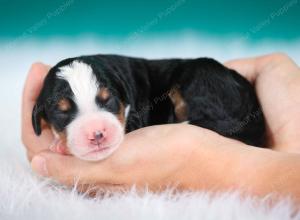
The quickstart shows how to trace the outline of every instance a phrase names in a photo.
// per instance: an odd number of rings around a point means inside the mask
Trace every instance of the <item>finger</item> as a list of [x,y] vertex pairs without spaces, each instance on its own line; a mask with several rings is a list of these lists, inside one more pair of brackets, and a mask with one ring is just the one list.
[[30,128],[29,131],[34,132],[32,127],[31,124],[31,116],[33,107],[39,94],[43,84],[44,79],[46,76],[50,67],[41,63],[36,63],[32,65],[27,77],[23,91],[22,104],[22,123],[25,128]]
[[286,55],[282,53],[271,53],[273,54],[268,54],[256,57],[240,59],[238,59],[226,62],[223,64],[227,67],[235,70],[246,78],[253,83],[259,75],[266,73],[264,72],[274,73],[280,72],[279,76],[284,78],[299,77],[298,71],[299,72],[298,67],[292,59]]
[[233,69],[235,70],[243,76],[249,81],[253,83],[255,80],[257,76],[257,58],[247,58],[243,59],[238,59],[229,61],[224,63],[225,66],[231,69]]
[[50,67],[41,63],[37,63],[33,64],[28,74],[23,91],[22,104],[22,140],[26,146],[26,143],[30,142],[32,137],[36,137],[33,129],[31,120],[33,107],[39,94],[42,87],[44,78],[47,74]]
[[33,157],[31,164],[33,170],[40,175],[45,177],[49,177],[65,185],[69,186],[73,186],[74,184],[85,185],[95,185],[108,184],[113,183],[112,181],[113,175],[109,168],[104,161],[100,162],[89,162],[81,160],[72,156],[59,154],[48,151],[43,151],[43,152]]

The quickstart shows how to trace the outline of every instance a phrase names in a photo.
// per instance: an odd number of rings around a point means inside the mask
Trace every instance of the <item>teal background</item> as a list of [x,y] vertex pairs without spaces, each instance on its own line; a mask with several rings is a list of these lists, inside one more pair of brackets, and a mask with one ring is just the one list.
[[[6,39],[17,38],[25,34],[29,34],[29,38],[47,39],[53,37],[79,37],[83,35],[90,35],[98,37],[110,37],[125,38],[135,32],[139,32],[141,36],[189,31],[221,37],[241,36],[254,41],[265,39],[284,40],[300,39],[300,4],[299,0],[290,1],[278,0],[270,0],[266,1],[252,0],[243,1],[233,0],[224,1],[210,0],[183,0],[181,4],[172,12],[155,22],[159,15],[177,2],[173,0],[165,0],[139,1],[135,0],[127,1],[113,1],[105,0],[101,1],[91,0],[75,0],[59,14],[47,19],[47,14],[55,12],[59,7],[67,2],[66,0],[38,1],[28,0],[30,1],[19,1],[1,0],[0,13],[0,39]],[[269,24],[262,25],[268,19],[272,13],[276,12],[289,2],[295,2],[288,10],[280,16],[273,18]],[[260,24],[262,27],[257,31],[254,31]],[[149,25],[152,21],[155,24]],[[148,29],[144,27],[148,25]]]

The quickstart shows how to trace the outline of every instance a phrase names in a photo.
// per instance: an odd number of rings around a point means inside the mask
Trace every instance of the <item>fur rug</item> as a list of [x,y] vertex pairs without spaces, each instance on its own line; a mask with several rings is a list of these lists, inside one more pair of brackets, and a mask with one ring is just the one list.
[[[20,140],[20,105],[22,88],[27,71],[34,60],[42,60],[47,63],[53,64],[62,58],[82,54],[88,54],[98,52],[104,52],[150,57],[175,56],[179,57],[210,56],[223,61],[231,58],[265,53],[284,48],[299,63],[300,41],[293,44],[283,44],[248,46],[234,42],[228,43],[212,42],[207,39],[188,38],[188,39],[171,40],[167,43],[163,41],[154,41],[146,47],[142,46],[147,44],[136,44],[129,48],[123,47],[118,50],[111,44],[96,44],[88,40],[76,44],[76,48],[73,44],[55,42],[46,46],[41,43],[26,43],[4,50],[0,50],[0,63],[1,67],[0,80],[1,84],[0,91],[0,101],[1,105],[0,114],[0,214],[0,220],[26,219],[30,220],[67,219],[143,219],[185,219],[189,220],[198,219],[209,220],[248,219],[293,220],[300,219],[300,212],[296,212],[288,198],[270,206],[270,197],[260,199],[248,197],[242,199],[236,191],[213,195],[208,192],[197,192],[175,193],[170,190],[159,194],[147,192],[142,195],[136,193],[134,189],[127,193],[103,196],[93,199],[81,194],[76,193],[75,189],[66,189],[47,180],[38,178],[32,173],[25,157],[25,153]],[[181,45],[181,48],[175,49],[171,46],[166,45]],[[149,52],[150,47],[155,54]]]
[[214,219],[218,220],[241,219],[245,220],[249,219],[279,220],[300,219],[300,213],[295,214],[292,204],[287,200],[282,201],[270,207],[268,198],[263,199],[249,198],[241,199],[238,193],[233,192],[214,195],[205,192],[173,194],[171,190],[160,194],[155,194],[148,192],[142,195],[137,194],[133,188],[129,193],[121,194],[115,194],[108,196],[103,196],[92,199],[84,195],[80,195],[74,190],[67,190],[60,186],[55,185],[48,180],[41,180],[31,173],[26,163],[21,163],[11,158],[1,161],[0,166],[1,177],[0,182],[0,220],[26,219],[30,220],[71,219],[75,220],[90,219],[143,219],[147,220],[158,219],[171,220],[178,219],[185,220],[202,219],[206,220]]

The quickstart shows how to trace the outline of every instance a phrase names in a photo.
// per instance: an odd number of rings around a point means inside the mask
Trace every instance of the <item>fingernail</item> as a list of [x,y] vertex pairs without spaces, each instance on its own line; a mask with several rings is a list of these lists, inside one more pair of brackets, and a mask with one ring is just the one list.
[[40,156],[36,156],[32,159],[31,166],[32,164],[32,169],[36,172],[42,176],[47,176],[48,174],[48,172],[46,164],[46,159],[44,157]]

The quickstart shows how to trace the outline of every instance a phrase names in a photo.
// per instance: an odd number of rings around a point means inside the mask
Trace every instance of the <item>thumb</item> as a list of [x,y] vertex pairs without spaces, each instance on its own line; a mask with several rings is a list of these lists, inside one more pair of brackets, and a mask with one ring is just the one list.
[[107,169],[105,169],[105,165],[100,164],[100,162],[89,162],[81,160],[73,156],[54,153],[50,151],[43,151],[43,152],[33,157],[31,164],[33,170],[40,175],[45,177],[49,177],[65,185],[70,186],[77,184],[83,185],[84,184],[94,184],[99,182],[104,181],[108,174]]
[[257,58],[246,58],[244,59],[238,59],[225,62],[224,65],[229,68],[236,70],[238,72],[243,76],[249,81],[252,83],[254,82],[257,76]]

